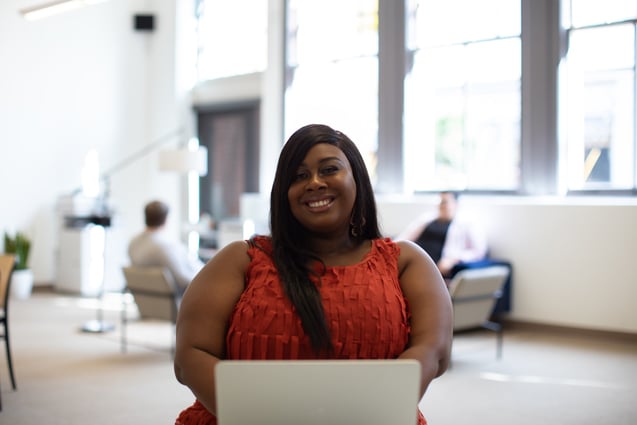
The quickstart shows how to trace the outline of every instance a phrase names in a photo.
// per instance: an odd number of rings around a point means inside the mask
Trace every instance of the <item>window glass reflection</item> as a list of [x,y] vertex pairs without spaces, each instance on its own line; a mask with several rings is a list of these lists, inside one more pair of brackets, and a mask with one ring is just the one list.
[[521,32],[520,1],[504,0],[483,0],[479,1],[471,0],[421,0],[411,2],[411,12],[415,18],[412,36],[416,43],[411,48],[419,47],[419,48],[462,43],[471,40],[483,40],[504,37],[518,36]]
[[521,73],[520,2],[421,1],[413,3],[417,10],[410,11],[416,33],[423,35],[418,44],[425,47],[414,50],[413,65],[405,81],[405,148],[404,160],[406,192],[451,189],[514,190],[519,187],[521,90],[520,83]]
[[[632,29],[627,35],[623,28],[606,28],[602,27],[586,30],[571,36],[571,48],[568,59],[568,108],[569,114],[568,133],[569,189],[599,189],[603,188],[628,189],[633,186],[634,142],[634,51]],[[589,59],[589,54],[595,56],[596,52],[604,59],[599,61]]]
[[[637,4],[630,2],[610,2],[602,7],[596,3],[583,1],[572,1],[571,8],[573,25],[594,25],[586,28],[569,28],[569,49],[563,65],[565,69],[561,83],[565,88],[564,121],[564,138],[566,142],[566,165],[567,185],[569,190],[628,190],[636,187],[635,118],[635,20],[637,16]],[[620,23],[613,23],[611,19],[619,19]]]
[[570,0],[570,4],[565,4],[565,11],[572,11],[570,24],[574,27],[581,27],[633,19],[637,16],[637,2],[629,0],[606,0],[602,1],[596,0]]
[[263,71],[267,64],[267,22],[268,16],[267,1],[259,0],[235,0],[231,1],[217,0],[199,0],[198,7],[198,62],[197,67],[198,81],[202,81],[231,76],[240,75]]
[[372,179],[375,175],[378,123],[378,6],[376,0],[360,0],[343,2],[339,0],[311,0],[296,1],[292,0],[288,2],[287,45],[287,84],[285,96],[285,132],[287,137],[298,128],[309,123],[324,123],[343,131],[355,142],[365,157]]

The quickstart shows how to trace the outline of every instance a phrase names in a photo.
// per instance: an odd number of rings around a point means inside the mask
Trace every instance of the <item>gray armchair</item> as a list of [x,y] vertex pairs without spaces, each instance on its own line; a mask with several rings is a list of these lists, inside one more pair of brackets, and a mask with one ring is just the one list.
[[510,274],[510,267],[496,265],[488,267],[462,270],[455,274],[449,285],[449,289],[452,301],[454,313],[454,333],[462,331],[477,329],[487,329],[496,332],[497,352],[497,358],[501,357],[502,349],[503,329],[501,324],[491,320],[494,307],[502,296],[504,286]]
[[[126,281],[124,291],[132,294],[139,311],[140,320],[149,319],[170,321],[173,328],[173,332],[171,344],[171,354],[174,355],[175,345],[175,328],[178,309],[181,301],[181,294],[169,270],[162,267],[142,267],[131,266],[122,268]],[[127,346],[127,328],[128,318],[126,301],[125,300],[122,310],[121,352],[126,352]]]

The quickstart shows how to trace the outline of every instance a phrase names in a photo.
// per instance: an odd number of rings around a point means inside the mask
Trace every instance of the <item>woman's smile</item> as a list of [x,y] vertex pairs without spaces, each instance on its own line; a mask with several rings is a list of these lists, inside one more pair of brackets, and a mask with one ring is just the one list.
[[325,207],[329,207],[333,202],[335,198],[327,198],[325,199],[319,200],[309,201],[306,203],[310,209],[315,210],[320,210],[322,211],[328,209]]

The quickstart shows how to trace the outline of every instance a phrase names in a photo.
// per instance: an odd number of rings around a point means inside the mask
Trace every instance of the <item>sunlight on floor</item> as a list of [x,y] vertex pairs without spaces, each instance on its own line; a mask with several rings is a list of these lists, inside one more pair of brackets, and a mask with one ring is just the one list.
[[131,294],[111,293],[107,293],[102,297],[84,297],[62,296],[55,297],[53,304],[60,307],[77,307],[83,309],[95,310],[101,307],[104,311],[121,311],[123,302],[130,306],[133,302],[133,298]]
[[533,384],[546,384],[589,387],[611,389],[626,389],[626,386],[599,381],[562,378],[563,379],[557,378],[537,376],[527,375],[514,375],[486,372],[480,374],[481,379],[501,382],[515,382]]

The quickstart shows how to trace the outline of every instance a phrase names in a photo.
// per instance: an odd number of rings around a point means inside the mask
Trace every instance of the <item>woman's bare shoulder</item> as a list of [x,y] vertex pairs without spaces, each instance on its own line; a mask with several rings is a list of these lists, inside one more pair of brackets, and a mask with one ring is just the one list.
[[429,273],[437,270],[435,264],[431,258],[420,246],[413,242],[408,240],[401,240],[396,242],[400,250],[398,261],[399,270],[401,275],[407,269],[419,269],[423,273]]
[[243,275],[250,262],[250,258],[248,254],[249,246],[246,241],[239,240],[230,243],[219,250],[214,255],[205,265],[197,277],[203,278],[207,280],[213,277],[223,277]]
[[409,240],[396,240],[395,242],[400,250],[400,257],[409,258],[416,257],[427,256],[426,252],[418,245],[414,242]]

